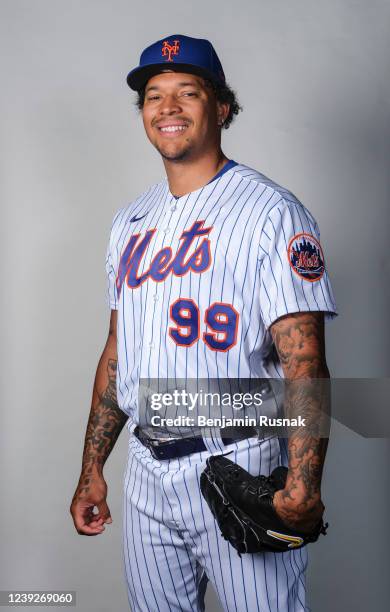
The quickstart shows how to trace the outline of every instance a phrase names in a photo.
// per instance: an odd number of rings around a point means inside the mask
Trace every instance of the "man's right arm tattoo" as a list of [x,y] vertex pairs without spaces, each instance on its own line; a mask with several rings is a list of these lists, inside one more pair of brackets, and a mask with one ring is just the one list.
[[112,450],[128,418],[128,417],[119,407],[117,402],[116,385],[116,375],[117,363],[116,359],[108,359],[107,364],[108,383],[103,392],[99,393],[95,380],[94,396],[86,431],[82,463],[82,469],[77,492],[78,497],[84,496],[88,493],[92,477],[92,472],[96,470],[101,473],[105,462]]

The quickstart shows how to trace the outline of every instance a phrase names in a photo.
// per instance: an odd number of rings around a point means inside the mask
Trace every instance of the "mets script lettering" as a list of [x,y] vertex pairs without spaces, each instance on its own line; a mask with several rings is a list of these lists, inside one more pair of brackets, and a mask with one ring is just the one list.
[[293,251],[294,255],[296,258],[296,267],[308,269],[311,268],[318,268],[320,264],[319,257],[317,254],[310,255],[309,253],[305,252],[299,252]]
[[[129,288],[135,289],[150,277],[156,282],[163,282],[171,272],[174,276],[183,276],[189,272],[202,273],[211,265],[210,241],[207,237],[213,227],[203,227],[204,220],[195,221],[188,230],[183,231],[180,238],[181,245],[174,256],[171,247],[164,247],[154,256],[148,269],[140,275],[139,271],[141,263],[157,229],[148,230],[143,237],[139,233],[131,236],[127,245],[123,252],[120,260],[116,282],[117,291],[119,296],[125,279]],[[205,236],[199,245],[191,252],[191,248],[196,238]]]

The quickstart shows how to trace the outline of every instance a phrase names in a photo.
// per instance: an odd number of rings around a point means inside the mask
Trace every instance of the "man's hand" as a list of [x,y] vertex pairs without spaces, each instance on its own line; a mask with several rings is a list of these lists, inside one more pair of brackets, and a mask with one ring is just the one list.
[[273,498],[273,506],[278,515],[287,526],[305,533],[310,533],[317,526],[323,515],[325,508],[319,495],[313,496],[308,502],[307,498],[298,498],[294,496],[291,490],[286,488],[281,490],[276,491]]
[[[111,524],[112,520],[109,508],[106,501],[107,493],[107,486],[103,476],[93,469],[91,475],[83,474],[81,476],[71,504],[70,510],[77,532],[81,535],[86,535],[91,536],[100,534],[105,530],[104,523]],[[97,507],[98,512],[94,513],[94,507]]]

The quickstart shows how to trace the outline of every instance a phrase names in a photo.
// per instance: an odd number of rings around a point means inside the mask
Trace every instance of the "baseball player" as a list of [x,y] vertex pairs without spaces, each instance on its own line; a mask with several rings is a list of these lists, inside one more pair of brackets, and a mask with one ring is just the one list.
[[324,319],[333,316],[336,310],[315,218],[291,193],[257,171],[226,157],[221,148],[221,130],[228,127],[241,108],[228,85],[219,59],[210,41],[174,34],[156,42],[142,52],[139,65],[126,77],[129,87],[137,92],[146,135],[161,156],[167,177],[115,214],[106,258],[111,314],[108,338],[97,369],[89,420],[87,427],[80,479],[70,508],[78,534],[100,535],[111,520],[102,468],[125,424],[129,431],[128,461],[124,481],[124,559],[130,609],[137,611],[203,611],[206,583],[211,580],[224,611],[295,612],[306,610],[305,593],[306,548],[240,555],[222,538],[214,518],[201,493],[199,482],[207,457],[228,452],[231,459],[253,475],[269,475],[277,465],[289,466],[285,488],[276,492],[273,502],[277,514],[289,524],[307,530],[323,516],[320,486],[327,441],[313,435],[284,439],[271,435],[259,436],[255,428],[214,428],[195,436],[164,436],[143,426],[139,396],[140,384],[173,380],[204,381],[275,378],[304,379],[328,378],[324,347]]

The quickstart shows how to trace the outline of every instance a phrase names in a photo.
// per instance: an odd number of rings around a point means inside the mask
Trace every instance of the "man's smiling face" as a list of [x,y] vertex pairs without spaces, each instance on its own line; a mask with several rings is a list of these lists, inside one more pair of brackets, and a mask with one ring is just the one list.
[[148,81],[145,90],[145,97],[142,112],[144,126],[148,138],[165,160],[178,161],[198,158],[203,153],[219,145],[220,137],[220,128],[218,124],[225,118],[228,108],[217,101],[213,89],[200,77],[187,73],[165,72],[153,77]]

